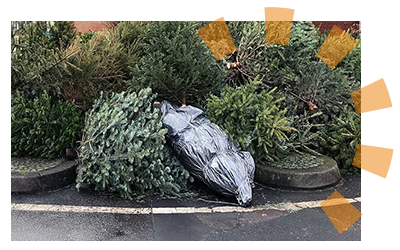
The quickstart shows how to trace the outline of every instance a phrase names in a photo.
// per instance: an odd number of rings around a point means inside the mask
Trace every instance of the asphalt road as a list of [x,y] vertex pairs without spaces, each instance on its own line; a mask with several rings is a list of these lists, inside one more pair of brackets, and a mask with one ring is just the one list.
[[[300,190],[285,190],[256,186],[253,197],[253,206],[272,205],[269,209],[252,212],[198,213],[176,214],[123,214],[119,213],[83,212],[29,211],[12,210],[11,238],[16,241],[25,240],[39,240],[43,241],[58,240],[105,240],[109,241],[124,240],[283,240],[301,240],[312,241],[316,240],[361,241],[361,218],[346,231],[339,234],[321,207],[313,208],[307,208],[297,211],[272,209],[274,205],[306,201],[324,200],[337,189],[346,198],[352,198],[361,197],[361,177],[354,176],[345,178],[344,182],[336,186],[321,190],[304,191]],[[156,208],[170,207],[193,207],[200,208],[204,207],[227,206],[226,203],[219,203],[209,202],[217,200],[225,202],[231,202],[231,200],[220,197],[206,190],[196,197],[181,200],[153,197],[140,203],[125,201],[121,199],[90,192],[77,192],[74,187],[68,187],[57,191],[39,194],[13,194],[11,204],[32,204],[65,205],[99,207],[139,208],[144,207]],[[354,206],[361,211],[361,202],[355,202]]]

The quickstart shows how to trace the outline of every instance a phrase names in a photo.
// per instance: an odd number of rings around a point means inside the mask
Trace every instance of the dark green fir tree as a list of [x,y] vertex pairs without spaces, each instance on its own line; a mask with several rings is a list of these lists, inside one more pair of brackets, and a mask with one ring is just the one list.
[[201,28],[201,24],[197,22],[157,22],[151,29],[145,39],[144,50],[144,55],[140,62],[133,71],[133,78],[130,85],[133,90],[137,90],[144,87],[151,87],[154,91],[158,93],[159,99],[165,99],[182,104],[199,104],[208,94],[219,92],[222,86],[224,77],[224,70],[219,66],[215,57],[197,33],[197,30]]

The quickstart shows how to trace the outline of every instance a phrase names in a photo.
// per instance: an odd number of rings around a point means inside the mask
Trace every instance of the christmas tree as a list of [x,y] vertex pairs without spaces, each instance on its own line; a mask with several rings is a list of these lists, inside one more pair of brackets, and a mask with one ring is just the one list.
[[145,40],[144,49],[144,56],[137,67],[133,71],[133,78],[130,85],[132,89],[137,90],[143,87],[150,87],[159,95],[159,99],[165,99],[183,104],[195,104],[204,99],[209,93],[213,93],[220,90],[224,77],[224,72],[219,66],[216,59],[197,33],[200,23],[190,22],[157,22],[151,29]]

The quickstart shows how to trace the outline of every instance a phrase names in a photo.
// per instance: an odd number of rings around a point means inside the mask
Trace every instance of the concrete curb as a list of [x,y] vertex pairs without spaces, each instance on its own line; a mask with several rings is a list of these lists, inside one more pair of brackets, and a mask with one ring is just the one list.
[[322,165],[315,168],[307,169],[282,169],[266,165],[258,166],[256,167],[255,180],[260,183],[265,185],[269,185],[281,187],[294,188],[301,188],[306,189],[319,188],[329,186],[337,183],[341,180],[341,176],[337,164],[335,160],[331,158],[326,156],[322,156],[324,162]]
[[65,161],[53,168],[47,170],[39,171],[35,173],[25,173],[11,172],[11,193],[31,193],[45,191],[60,188],[75,182],[76,176],[76,166],[75,161]]

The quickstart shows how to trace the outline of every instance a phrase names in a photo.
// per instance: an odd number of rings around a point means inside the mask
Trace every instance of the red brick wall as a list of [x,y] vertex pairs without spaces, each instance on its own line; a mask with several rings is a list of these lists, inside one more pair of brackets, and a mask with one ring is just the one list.
[[326,30],[331,30],[334,25],[335,25],[345,31],[349,28],[355,23],[359,23],[356,21],[313,21],[313,23],[317,28],[320,24],[320,31],[323,32]]
[[76,27],[77,31],[82,32],[94,31],[103,30],[105,27],[103,21],[73,21],[74,26]]

